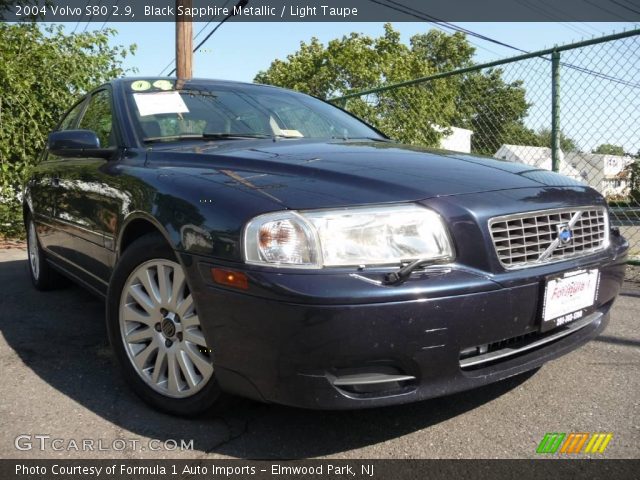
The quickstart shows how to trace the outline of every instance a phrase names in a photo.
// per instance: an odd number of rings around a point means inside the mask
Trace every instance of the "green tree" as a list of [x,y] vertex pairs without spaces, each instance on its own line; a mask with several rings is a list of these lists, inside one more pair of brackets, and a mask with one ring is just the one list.
[[623,147],[611,144],[600,144],[597,148],[593,150],[593,153],[600,154],[604,154],[624,156],[625,152]]
[[629,184],[630,198],[640,205],[640,160],[635,160],[626,167],[626,172],[628,176],[629,180]]
[[[448,127],[455,126],[473,130],[472,147],[475,152],[492,154],[504,143],[524,143],[535,137],[535,132],[525,127],[523,121],[530,106],[525,97],[525,91],[520,81],[505,82],[501,68],[482,72],[474,72],[442,78],[414,85],[386,90],[349,100],[342,106],[364,119],[390,136],[406,143],[430,146],[437,146],[441,137],[449,132]],[[473,65],[474,49],[461,33],[450,35],[434,30],[412,36],[408,46],[401,42],[399,33],[387,23],[383,35],[377,38],[355,33],[332,40],[325,46],[314,37],[309,43],[302,42],[298,51],[283,60],[275,59],[268,69],[257,74],[254,81],[298,90],[324,99],[466,67]]]
[[[571,138],[564,134],[561,130],[559,134],[560,146],[561,150],[566,153],[569,152],[575,152],[579,151],[576,142]],[[552,134],[550,129],[542,129],[537,132],[538,142],[535,144],[538,146],[542,146],[551,147]]]
[[0,23],[0,110],[0,234],[15,235],[21,231],[21,205],[16,197],[31,166],[35,164],[49,133],[78,96],[108,80],[125,74],[122,65],[124,57],[135,52],[135,45],[127,47],[109,45],[109,40],[116,32],[112,29],[74,34],[65,33],[63,27],[52,25],[44,28],[35,23],[6,24]]

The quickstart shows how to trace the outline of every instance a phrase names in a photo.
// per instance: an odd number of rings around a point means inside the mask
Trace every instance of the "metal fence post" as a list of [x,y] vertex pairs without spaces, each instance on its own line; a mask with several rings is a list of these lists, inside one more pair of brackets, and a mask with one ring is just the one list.
[[560,89],[560,51],[552,51],[552,58],[551,66],[552,76],[552,114],[551,137],[552,170],[555,172],[559,172],[560,162]]

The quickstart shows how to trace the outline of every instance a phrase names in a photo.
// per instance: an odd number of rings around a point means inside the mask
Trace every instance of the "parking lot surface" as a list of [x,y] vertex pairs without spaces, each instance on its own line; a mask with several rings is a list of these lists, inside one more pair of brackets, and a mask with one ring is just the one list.
[[[608,432],[614,435],[604,454],[596,456],[607,458],[640,458],[640,289],[628,283],[613,309],[610,326],[598,339],[534,372],[473,391],[405,406],[360,411],[330,412],[300,410],[237,399],[226,413],[190,420],[175,418],[153,411],[135,397],[120,378],[106,340],[103,302],[76,286],[44,293],[31,288],[24,249],[0,250],[0,383],[0,421],[1,427],[0,458],[256,458],[265,459],[319,457],[348,458],[534,458],[536,448],[546,432]],[[180,450],[181,441],[187,446],[192,442],[193,449]]]

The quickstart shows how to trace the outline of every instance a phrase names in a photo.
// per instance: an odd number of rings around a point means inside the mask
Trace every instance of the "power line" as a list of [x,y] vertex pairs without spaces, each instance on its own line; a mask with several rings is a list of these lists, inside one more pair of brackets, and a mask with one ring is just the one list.
[[[198,38],[202,33],[213,21],[216,17],[212,16],[206,23],[197,33],[194,38],[194,40]],[[161,72],[157,75],[162,76],[165,71],[173,64],[175,63],[175,58],[174,58],[169,61],[169,63],[160,71]],[[225,10],[223,9],[228,5],[231,0],[226,0],[224,4],[222,5],[221,10]]]
[[[213,30],[206,36],[204,40],[197,45],[193,50],[194,53],[201,47],[203,43],[207,41],[217,30],[220,26],[226,22],[232,15],[230,13],[229,15],[219,22]],[[167,76],[171,76],[172,74],[176,72],[176,68],[174,66],[173,70],[170,71]]]
[[[552,12],[548,9],[548,5],[544,1],[540,1],[536,4],[531,4],[529,0],[516,0],[516,2],[535,12],[544,16],[583,36],[592,36],[593,34],[585,29],[573,24],[569,22],[563,22],[557,21],[561,18],[553,13],[556,11],[567,14],[555,5]],[[546,5],[546,9],[542,4]]]
[[[388,5],[376,0],[369,0],[373,3],[375,3],[385,7],[393,9],[402,13],[407,13],[412,16],[425,20],[425,18],[418,17],[414,14],[407,12],[402,11],[397,8],[394,8]],[[389,0],[390,2],[395,4],[401,7],[406,9],[411,10],[421,15],[425,15],[436,20],[435,17],[432,17],[429,15],[411,8],[400,3]],[[434,24],[441,30],[447,29],[451,30],[453,28],[446,25],[446,22],[434,21],[429,22]],[[498,53],[492,50],[482,46],[469,40],[469,44],[470,43],[479,48],[487,51],[496,55],[498,55]]]
[[110,18],[113,12],[117,6],[120,0],[116,0],[113,6],[113,8],[111,8],[109,14],[104,22],[100,28],[100,31],[104,30],[104,29]]
[[385,0],[389,3],[396,5],[396,8],[377,0],[368,0],[372,2],[386,7],[415,17],[443,27],[452,30],[462,33],[508,48],[517,50],[523,53],[528,53],[528,52],[503,42],[458,26],[440,19],[424,12],[405,5],[399,2],[392,0]]
[[[209,34],[193,49],[193,53],[200,49],[200,47],[206,43],[211,36],[230,18],[235,15],[234,10],[239,7],[242,8],[247,5],[249,0],[240,0],[227,16],[217,24]],[[175,67],[167,76],[171,76],[176,71]]]
[[[207,27],[211,24],[215,17],[216,16],[212,16],[206,24],[200,29],[196,35],[195,34],[194,40],[196,40]],[[223,11],[227,6],[231,0],[226,0],[224,4],[219,8]]]
[[[94,9],[91,9],[92,12],[89,19],[82,32],[83,33],[85,33],[90,24],[92,20],[94,15],[93,13]],[[99,0],[97,6],[98,10],[102,3],[102,0]],[[88,6],[88,1],[87,4]]]
[[626,21],[627,19],[610,10],[599,5],[589,0],[582,0],[589,4],[597,8],[602,11],[611,15],[618,18],[623,21]]
[[634,6],[638,5],[637,4],[637,1],[635,0],[621,0],[628,4]]
[[[73,35],[79,27],[81,20],[78,20],[74,29],[72,32]],[[84,6],[83,11],[88,7],[89,3],[92,0],[87,0],[86,4],[85,2],[85,8]]]
[[631,8],[623,4],[616,0],[608,0],[611,2],[627,10],[637,14],[640,14],[640,11],[637,10],[633,8]]
[[160,72],[158,75],[158,76],[162,76],[165,71],[175,62],[175,58],[173,58]]

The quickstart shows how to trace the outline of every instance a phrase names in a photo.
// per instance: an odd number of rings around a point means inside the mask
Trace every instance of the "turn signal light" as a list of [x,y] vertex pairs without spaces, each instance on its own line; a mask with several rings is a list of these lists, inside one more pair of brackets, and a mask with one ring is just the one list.
[[228,270],[217,268],[212,268],[211,271],[214,282],[224,285],[236,288],[244,289],[248,289],[248,279],[244,273]]

